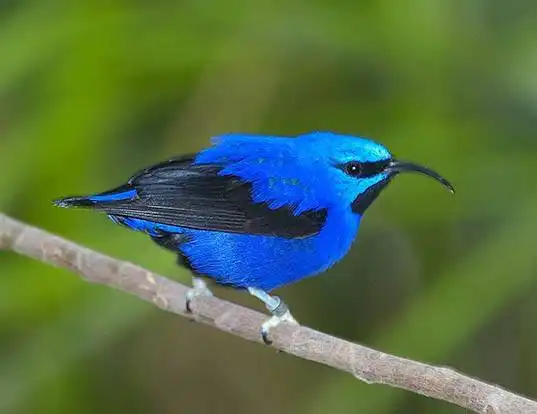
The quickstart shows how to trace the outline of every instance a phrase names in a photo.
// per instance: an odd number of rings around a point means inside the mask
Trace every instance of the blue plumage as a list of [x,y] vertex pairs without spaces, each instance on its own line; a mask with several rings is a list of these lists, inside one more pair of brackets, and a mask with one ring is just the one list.
[[347,175],[340,169],[334,167],[351,161],[374,162],[391,159],[390,153],[382,145],[360,138],[330,133],[317,132],[300,136],[294,139],[277,137],[246,136],[234,134],[218,137],[213,140],[215,146],[199,153],[196,158],[196,164],[217,163],[226,166],[219,174],[237,176],[246,181],[253,183],[253,200],[258,203],[267,202],[271,208],[278,208],[287,205],[293,205],[296,215],[308,210],[315,210],[333,206],[346,207],[362,192],[375,183],[386,177],[381,175],[358,181]]
[[[264,340],[269,329],[281,320],[294,321],[282,301],[266,293],[282,286],[319,273],[329,268],[347,253],[356,235],[363,213],[396,174],[406,171],[417,171],[433,177],[451,189],[451,185],[436,173],[419,165],[395,160],[384,146],[367,139],[325,132],[315,132],[292,138],[236,134],[228,134],[213,139],[213,146],[194,155],[175,159],[147,168],[131,178],[127,184],[105,193],[84,197],[68,197],[56,202],[63,207],[79,206],[93,208],[107,213],[111,219],[134,230],[145,232],[160,244],[178,253],[183,262],[198,276],[206,276],[220,284],[245,289],[265,302],[275,316],[263,327]],[[207,293],[205,285],[198,281],[193,291]]]
[[359,216],[330,214],[320,234],[312,237],[289,239],[259,235],[237,234],[199,230],[185,230],[185,234],[192,240],[181,245],[180,249],[189,259],[193,268],[201,274],[209,275],[219,283],[239,288],[254,287],[268,292],[325,270],[343,257],[350,247],[359,225]]
[[129,200],[133,199],[136,195],[136,190],[130,189],[126,191],[116,192],[105,194],[97,195],[88,197],[88,200],[92,202],[105,202],[125,200]]

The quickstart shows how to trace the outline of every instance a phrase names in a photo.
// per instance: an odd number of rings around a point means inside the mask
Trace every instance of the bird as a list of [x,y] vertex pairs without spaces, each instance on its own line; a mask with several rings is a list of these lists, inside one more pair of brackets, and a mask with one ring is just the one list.
[[205,280],[211,280],[217,284],[245,291],[262,301],[271,315],[260,327],[261,339],[271,345],[270,331],[281,323],[298,324],[284,301],[272,292],[278,288],[324,272],[342,259],[348,252],[356,237],[365,212],[388,184],[400,173],[413,172],[424,174],[436,180],[454,194],[454,186],[436,172],[420,164],[396,159],[386,147],[371,139],[333,132],[315,131],[293,136],[280,136],[234,133],[227,133],[212,138],[212,144],[196,153],[174,157],[146,168],[131,176],[126,183],[107,191],[91,195],[63,197],[54,201],[56,206],[88,208],[106,214],[113,222],[147,235],[159,245],[177,254],[177,263],[190,270],[193,276],[192,287],[186,294],[186,311],[191,312],[191,301],[198,296],[213,296]]

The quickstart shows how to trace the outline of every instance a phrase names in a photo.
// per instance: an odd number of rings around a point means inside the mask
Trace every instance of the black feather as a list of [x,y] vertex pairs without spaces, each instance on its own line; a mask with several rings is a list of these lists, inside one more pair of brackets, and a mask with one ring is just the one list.
[[217,165],[194,165],[192,155],[167,161],[145,169],[132,177],[125,186],[121,187],[124,192],[126,188],[136,189],[137,197],[129,200],[121,200],[103,203],[95,203],[92,207],[112,215],[142,219],[164,224],[195,229],[251,234],[269,235],[290,238],[306,237],[319,233],[326,219],[326,210],[306,212],[298,216],[294,215],[291,207],[282,207],[278,209],[271,209],[265,204],[253,203],[251,196],[251,184],[243,182],[237,178],[217,175],[222,167]]
[[53,201],[53,204],[59,207],[66,208],[79,207],[83,207],[87,208],[89,207],[93,207],[94,203],[86,197],[82,196],[73,196],[71,197],[66,197],[59,199]]

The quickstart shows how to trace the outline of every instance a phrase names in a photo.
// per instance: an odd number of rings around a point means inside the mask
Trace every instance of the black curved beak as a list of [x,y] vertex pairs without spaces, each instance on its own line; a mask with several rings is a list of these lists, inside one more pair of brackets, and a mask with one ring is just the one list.
[[428,176],[438,181],[452,193],[456,192],[453,185],[446,179],[436,172],[432,170],[421,165],[405,161],[391,160],[388,165],[385,171],[394,175],[403,172],[415,172],[423,174]]

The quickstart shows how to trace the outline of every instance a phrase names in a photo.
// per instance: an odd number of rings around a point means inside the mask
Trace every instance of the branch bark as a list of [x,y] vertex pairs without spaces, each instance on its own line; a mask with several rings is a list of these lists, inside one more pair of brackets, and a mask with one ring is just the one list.
[[[76,273],[89,282],[106,285],[136,296],[155,305],[163,310],[200,322],[251,341],[262,343],[259,332],[260,325],[268,316],[258,312],[212,297],[196,297],[191,304],[193,314],[185,311],[185,294],[188,287],[127,262],[114,259],[0,214],[0,250],[10,250],[53,265],[69,269]],[[495,385],[488,384],[445,367],[438,367],[384,353],[319,332],[303,326],[291,326],[282,324],[271,331],[272,347],[307,360],[318,362],[349,373],[369,384],[383,384],[404,389],[433,398],[449,402],[478,413],[494,414],[499,413],[537,413],[537,402],[505,390]]]

